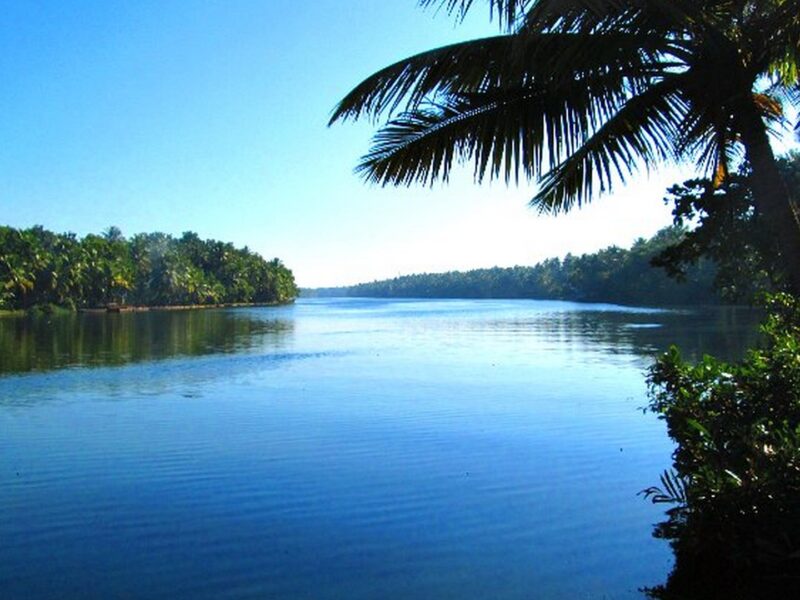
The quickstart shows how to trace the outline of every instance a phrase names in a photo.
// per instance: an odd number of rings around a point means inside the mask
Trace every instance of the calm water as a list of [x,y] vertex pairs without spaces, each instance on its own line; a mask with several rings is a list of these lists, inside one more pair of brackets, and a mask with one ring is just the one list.
[[333,299],[302,301],[291,307],[187,312],[70,316],[50,320],[0,319],[0,598],[639,598],[638,588],[663,582],[673,563],[667,546],[650,535],[662,512],[635,495],[668,466],[671,448],[661,423],[638,409],[646,403],[643,373],[654,353],[675,341],[692,354],[707,352],[736,357],[754,338],[755,314],[741,310],[653,311],[598,305],[528,301],[400,301]]

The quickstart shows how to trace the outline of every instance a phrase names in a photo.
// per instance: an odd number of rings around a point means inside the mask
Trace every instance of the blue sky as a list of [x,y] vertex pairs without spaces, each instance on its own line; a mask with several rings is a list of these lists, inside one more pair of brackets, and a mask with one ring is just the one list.
[[639,236],[647,236],[669,222],[669,209],[660,201],[665,187],[691,171],[664,170],[570,215],[556,218],[539,216],[525,205],[535,189],[532,184],[509,188],[499,184],[474,186],[468,168],[447,186],[381,189],[365,185],[352,171],[367,146],[373,128],[367,123],[325,126],[334,103],[365,76],[399,58],[444,43],[492,33],[486,12],[479,10],[459,28],[451,17],[417,8],[415,0],[225,0],[221,1],[21,1],[4,3],[0,29],[0,195],[0,222],[19,227],[41,224],[50,229],[85,234],[118,225],[126,235],[148,230],[179,234],[187,229],[283,259],[303,286],[344,284],[407,273],[531,263],[546,257],[593,250],[613,243],[626,245]]

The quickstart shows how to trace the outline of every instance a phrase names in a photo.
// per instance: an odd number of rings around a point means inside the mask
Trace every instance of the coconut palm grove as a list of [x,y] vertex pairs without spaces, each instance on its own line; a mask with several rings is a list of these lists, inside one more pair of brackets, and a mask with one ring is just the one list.
[[39,226],[24,230],[0,226],[0,279],[4,282],[0,308],[12,309],[53,308],[70,309],[114,306],[133,306],[218,305],[226,303],[278,303],[292,301],[297,292],[292,273],[277,259],[268,261],[246,248],[236,248],[230,243],[201,239],[195,232],[186,232],[178,239],[163,233],[139,234],[127,240],[119,228],[111,227],[100,235],[91,234],[79,239],[75,234],[56,234]]

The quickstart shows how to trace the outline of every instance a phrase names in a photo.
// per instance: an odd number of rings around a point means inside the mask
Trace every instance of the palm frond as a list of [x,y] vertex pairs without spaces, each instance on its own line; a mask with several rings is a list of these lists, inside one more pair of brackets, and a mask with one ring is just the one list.
[[[638,17],[646,16],[649,23],[685,23],[687,14],[697,15],[699,3],[688,0],[484,0],[481,4],[488,4],[491,18],[497,18],[504,29],[514,32],[515,26],[537,31],[542,31],[552,28],[557,28],[562,31],[596,29],[600,27],[636,22]],[[475,4],[475,0],[419,0],[420,5],[424,7],[434,6],[463,19]]]
[[564,155],[573,151],[594,127],[624,99],[624,80],[606,81],[603,93],[586,87],[585,82],[575,82],[555,89],[550,87],[455,95],[440,103],[431,102],[406,112],[391,120],[376,133],[370,152],[363,158],[357,170],[370,181],[384,185],[391,184],[431,183],[438,179],[447,180],[454,161],[463,162],[474,160],[476,180],[481,181],[486,177],[518,180],[522,173],[527,179],[539,175],[548,161],[550,168],[559,163]]
[[660,480],[663,487],[653,486],[641,491],[640,494],[654,503],[663,503],[678,504],[686,506],[688,499],[688,481],[672,470],[666,470],[660,475]]
[[800,141],[800,115],[798,115],[797,120],[797,121],[794,127],[794,131],[799,141]]
[[[534,127],[530,119],[539,99],[526,96],[521,90],[515,98],[507,97],[502,103],[491,97],[474,96],[452,99],[446,104],[428,104],[402,114],[385,125],[375,136],[370,153],[363,158],[357,170],[369,181],[381,184],[407,185],[415,182],[425,184],[440,180],[447,181],[454,162],[465,162],[474,158],[476,179],[481,180],[487,173],[494,177],[501,175],[503,165],[513,166],[505,176],[518,175],[521,162],[505,156],[509,151],[516,159],[521,149],[519,137],[523,135],[539,138],[543,135],[541,125]],[[525,145],[524,153],[534,153],[526,158],[532,163],[540,165],[543,158],[541,145]]]
[[730,174],[732,163],[741,156],[735,151],[737,138],[732,117],[724,104],[698,102],[694,94],[686,94],[685,85],[682,91],[687,103],[691,108],[686,114],[679,134],[676,138],[675,150],[678,157],[682,159],[692,159],[699,166],[701,170],[710,176],[715,186],[721,186]]
[[492,89],[512,89],[533,84],[539,86],[558,85],[565,80],[603,75],[610,71],[627,72],[630,77],[652,77],[681,66],[680,60],[670,62],[664,56],[680,54],[680,47],[674,42],[655,35],[616,33],[594,35],[575,33],[542,33],[537,34],[494,36],[446,46],[415,55],[378,71],[355,87],[334,109],[330,123],[367,116],[375,118],[384,113],[392,113],[402,106],[404,110],[412,110],[424,101],[435,101],[438,95],[487,92]]
[[800,69],[800,0],[784,0],[768,11],[755,11],[750,19],[743,26],[746,39],[750,40],[751,51],[753,55],[752,63],[760,71],[765,71],[779,80],[783,85],[791,87],[799,81]]
[[[489,4],[490,17],[498,19],[501,27],[510,30],[526,12],[536,0],[484,0],[483,4]],[[457,16],[459,19],[463,19],[474,6],[474,0],[419,0],[419,4],[423,7],[435,6]]]
[[488,71],[496,72],[502,68],[503,60],[509,55],[515,39],[510,35],[500,35],[449,45],[415,55],[382,69],[363,81],[342,99],[333,111],[330,124],[340,120],[357,119],[366,115],[376,117],[385,112],[392,112],[405,100],[408,108],[421,103],[426,96],[447,91],[462,91],[471,88],[478,89],[486,84],[492,76]]
[[591,80],[574,80],[556,87],[547,86],[452,96],[445,102],[426,104],[390,120],[375,136],[371,150],[362,160],[357,170],[369,181],[380,184],[406,185],[447,179],[455,162],[473,161],[476,180],[503,178],[507,181],[537,178],[549,170],[544,190],[534,202],[544,209],[557,210],[568,208],[574,200],[580,203],[593,187],[592,169],[604,165],[598,177],[602,189],[608,189],[613,178],[630,173],[638,157],[648,164],[668,158],[671,138],[683,115],[670,82],[632,93],[631,83],[624,75],[613,72]]
[[778,124],[784,121],[785,113],[783,103],[778,96],[766,93],[761,93],[757,92],[752,95],[753,101],[762,117],[768,123]]
[[696,18],[698,3],[687,0],[537,0],[526,14],[523,27],[528,30],[603,32],[608,31],[652,31],[656,29],[676,31],[685,29],[689,17]]
[[[370,152],[362,158],[356,171],[369,181],[385,185],[390,183],[408,185],[415,182],[427,183],[434,181],[436,177],[447,180],[455,157],[461,152],[461,144],[458,140],[458,134],[453,126],[465,118],[460,115],[457,106],[428,104],[401,114],[384,125],[374,136]],[[437,133],[439,140],[433,139],[419,152],[416,144],[435,138]]]
[[671,150],[687,109],[676,90],[676,82],[672,79],[667,79],[638,95],[630,98],[611,116],[579,147],[567,153],[567,158],[543,177],[540,189],[530,204],[543,212],[557,213],[567,211],[575,205],[580,206],[596,191],[607,192],[611,190],[615,181],[624,182],[628,176],[634,173],[638,164],[653,165],[672,157]]
[[800,141],[800,80],[795,84],[787,89],[788,103],[795,109],[797,121],[794,126],[794,131]]
[[[666,159],[691,157],[720,183],[727,178],[735,162],[744,158],[742,108],[753,102],[763,123],[768,129],[784,122],[782,102],[800,106],[800,0],[772,0],[768,4],[724,0],[483,0],[509,33],[446,46],[412,56],[373,74],[350,92],[335,109],[330,121],[386,116],[358,170],[367,180],[381,184],[429,183],[448,178],[455,163],[473,161],[475,178],[540,178],[541,187],[531,204],[545,211],[560,212],[587,201],[594,192],[606,192],[632,175],[639,166],[649,167]],[[423,6],[435,7],[463,17],[480,2],[473,0],[419,0]],[[766,78],[773,88],[755,90]]]
[[750,98],[766,127],[776,135],[781,127],[785,126],[784,110],[781,98],[785,97],[784,88],[774,80],[765,92],[754,92],[748,95],[742,93],[742,87],[735,82],[731,83],[731,76],[720,69],[716,58],[699,52],[689,59],[689,68],[678,75],[680,92],[686,105],[690,107],[675,142],[675,153],[679,159],[692,161],[714,181],[715,185],[721,185],[735,166],[745,159],[740,134],[742,125],[735,117],[741,104]]

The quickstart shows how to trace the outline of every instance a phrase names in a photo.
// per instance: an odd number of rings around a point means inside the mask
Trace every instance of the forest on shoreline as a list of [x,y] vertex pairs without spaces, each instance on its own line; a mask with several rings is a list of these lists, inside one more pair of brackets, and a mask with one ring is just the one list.
[[203,240],[195,232],[185,232],[178,238],[162,233],[139,233],[127,239],[117,227],[111,227],[100,235],[90,234],[80,238],[72,233],[56,234],[40,226],[24,229],[0,226],[0,310],[28,309],[39,306],[52,306],[73,309],[105,307],[109,305],[148,306],[178,306],[195,305],[283,303],[293,301],[298,292],[292,272],[277,258],[269,261],[247,248],[237,248],[232,244],[210,239]]
[[[640,238],[628,249],[612,246],[594,253],[577,256],[569,254],[562,258],[551,258],[531,266],[497,267],[464,271],[416,274],[351,286],[300,290],[303,297],[454,298],[538,299],[612,303],[636,305],[679,305],[718,304],[731,301],[733,294],[720,293],[717,278],[717,265],[711,260],[701,259],[685,267],[679,278],[669,276],[666,270],[653,265],[654,259],[684,240],[688,230],[681,226],[670,226],[661,230],[649,239]],[[737,297],[737,302],[750,299]]]

